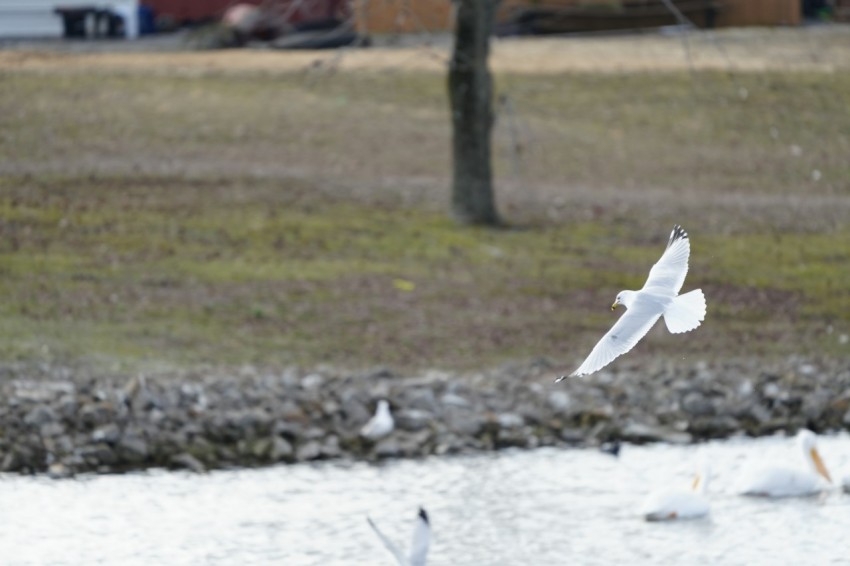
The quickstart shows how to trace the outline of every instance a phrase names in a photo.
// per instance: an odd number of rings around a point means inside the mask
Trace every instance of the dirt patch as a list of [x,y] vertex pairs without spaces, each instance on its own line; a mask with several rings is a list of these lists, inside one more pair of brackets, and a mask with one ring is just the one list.
[[[532,38],[495,39],[491,63],[495,72],[546,74],[576,71],[615,72],[703,70],[737,71],[798,70],[832,72],[850,68],[850,26],[825,26],[794,29],[764,29],[758,28],[692,32],[686,35],[641,35],[624,37]],[[40,46],[33,46],[0,52],[0,69],[84,71],[102,70],[147,71],[187,73],[210,72],[257,72],[272,73],[300,71],[319,72],[331,70],[412,71],[445,71],[449,58],[449,41],[443,36],[424,38],[420,45],[327,51],[298,51],[234,50],[203,52],[160,52],[161,45],[152,42],[153,52],[79,53],[53,42]]]

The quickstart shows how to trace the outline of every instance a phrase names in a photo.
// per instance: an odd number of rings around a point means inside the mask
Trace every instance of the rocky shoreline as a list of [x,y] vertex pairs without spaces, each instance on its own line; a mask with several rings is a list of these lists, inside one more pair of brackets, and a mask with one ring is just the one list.
[[[52,369],[32,378],[4,367],[0,396],[0,470],[65,477],[84,472],[110,473],[158,467],[204,470],[331,459],[372,460],[487,451],[510,447],[593,446],[609,441],[686,443],[743,434],[758,436],[807,426],[818,432],[850,429],[850,362],[838,360],[815,361],[792,358],[766,366],[758,360],[619,366],[592,376],[553,384],[558,370],[545,360],[504,366],[484,373],[457,375],[434,371],[408,376],[385,370],[352,374],[332,370],[267,372],[248,367],[229,375],[191,375],[150,378],[94,378],[66,370]],[[358,432],[382,397],[389,400],[395,420],[395,432],[375,443],[359,437]]]

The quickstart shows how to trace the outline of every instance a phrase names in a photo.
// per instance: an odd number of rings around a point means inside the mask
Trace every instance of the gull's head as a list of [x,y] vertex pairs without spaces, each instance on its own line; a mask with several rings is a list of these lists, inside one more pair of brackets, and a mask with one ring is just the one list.
[[380,399],[378,402],[377,409],[377,413],[382,414],[390,413],[389,412],[389,406],[388,401],[384,399]]
[[797,441],[803,452],[804,457],[806,461],[814,470],[818,474],[824,478],[828,482],[832,482],[831,477],[817,449],[817,436],[811,431],[803,428],[797,435]]
[[632,304],[635,293],[634,291],[624,290],[619,293],[611,307],[612,311],[616,309],[618,305],[622,305],[626,308],[629,308]]

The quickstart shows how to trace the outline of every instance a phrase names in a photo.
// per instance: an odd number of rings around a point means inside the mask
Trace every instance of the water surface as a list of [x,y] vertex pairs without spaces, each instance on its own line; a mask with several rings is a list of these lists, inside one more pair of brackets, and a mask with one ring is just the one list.
[[[743,498],[730,493],[737,473],[748,461],[776,459],[802,465],[794,443],[785,438],[755,440],[733,440],[697,446],[625,446],[619,460],[592,449],[515,451],[477,456],[390,462],[382,465],[325,463],[193,475],[160,471],[62,480],[6,475],[0,479],[0,555],[5,565],[139,564],[244,565],[252,564],[327,565],[394,564],[368,527],[365,516],[370,515],[389,536],[407,548],[418,505],[425,506],[432,518],[433,534],[429,565],[684,564],[847,564],[850,557],[845,537],[850,530],[850,496],[835,490],[821,497],[772,501]],[[708,454],[714,474],[710,485],[712,508],[710,519],[668,524],[645,523],[635,513],[644,495],[657,485],[688,486],[699,449]],[[820,449],[834,476],[850,468],[850,435],[821,438]]]

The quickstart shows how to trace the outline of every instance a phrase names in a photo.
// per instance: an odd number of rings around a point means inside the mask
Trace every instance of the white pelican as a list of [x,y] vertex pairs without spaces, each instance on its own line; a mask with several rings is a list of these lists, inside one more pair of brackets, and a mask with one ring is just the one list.
[[394,421],[390,411],[388,402],[382,398],[378,403],[376,411],[372,418],[361,428],[359,435],[370,440],[377,440],[390,434],[394,429]]
[[[618,357],[630,351],[649,331],[662,315],[670,333],[681,333],[693,330],[699,326],[705,317],[706,305],[702,291],[698,289],[679,295],[687,273],[690,245],[687,232],[679,225],[675,225],[670,236],[665,252],[652,268],[642,289],[638,291],[626,290],[620,292],[612,306],[612,311],[621,304],[628,310],[599,341],[585,360],[570,376],[581,376],[591,374],[601,369]],[[556,382],[563,380],[568,376],[561,376]]]
[[816,444],[816,434],[803,428],[796,436],[796,441],[802,452],[802,455],[808,469],[791,468],[782,466],[760,465],[749,469],[745,471],[738,483],[738,493],[742,495],[770,497],[787,497],[815,495],[826,489],[832,480],[818,452]]
[[702,459],[699,471],[694,478],[691,485],[691,490],[677,489],[673,490],[669,489],[656,490],[648,494],[641,507],[640,514],[646,521],[661,521],[703,518],[709,514],[710,507],[706,494],[710,473],[707,462]]
[[412,541],[410,555],[406,556],[380,531],[371,519],[367,517],[367,521],[383,544],[393,555],[400,566],[425,566],[429,546],[430,536],[430,525],[427,513],[424,509],[420,507],[417,518],[417,522],[415,526]]

